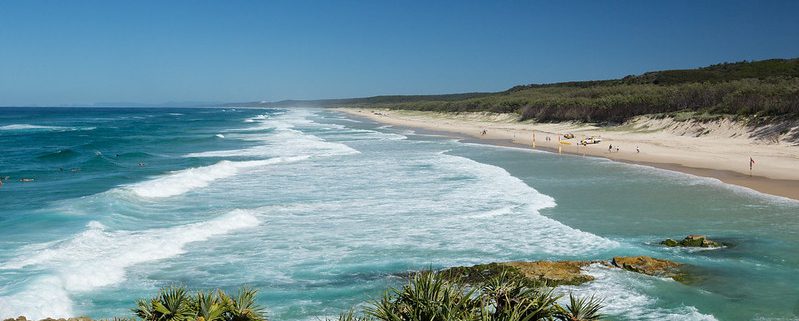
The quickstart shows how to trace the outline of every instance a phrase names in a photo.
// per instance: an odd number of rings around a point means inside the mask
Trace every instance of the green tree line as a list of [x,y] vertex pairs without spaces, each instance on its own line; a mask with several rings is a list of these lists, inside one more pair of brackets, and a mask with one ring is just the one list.
[[498,93],[471,93],[444,95],[386,96],[346,99],[242,104],[278,107],[304,106],[380,108],[446,112],[477,112],[518,113],[521,120],[534,119],[541,122],[562,121],[574,121],[608,123],[620,123],[638,115],[689,112],[699,114],[730,115],[741,118],[799,118],[799,58],[793,59],[776,59],[748,62],[724,63],[696,69],[658,71],[611,80],[522,85]]

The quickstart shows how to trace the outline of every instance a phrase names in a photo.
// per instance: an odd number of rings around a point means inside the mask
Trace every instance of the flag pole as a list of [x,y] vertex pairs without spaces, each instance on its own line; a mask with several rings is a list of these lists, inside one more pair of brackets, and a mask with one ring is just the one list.
[[562,134],[558,133],[558,153],[561,154],[562,152],[561,135]]
[[532,135],[532,148],[536,148],[535,131],[536,130],[533,130]]

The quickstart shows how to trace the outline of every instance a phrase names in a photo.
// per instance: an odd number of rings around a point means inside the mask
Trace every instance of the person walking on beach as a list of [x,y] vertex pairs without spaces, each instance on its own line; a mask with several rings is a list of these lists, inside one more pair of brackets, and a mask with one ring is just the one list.
[[612,144],[610,144],[608,150],[609,153],[611,153],[613,148]]
[[640,151],[639,146],[636,146],[636,152],[639,153],[640,153]]

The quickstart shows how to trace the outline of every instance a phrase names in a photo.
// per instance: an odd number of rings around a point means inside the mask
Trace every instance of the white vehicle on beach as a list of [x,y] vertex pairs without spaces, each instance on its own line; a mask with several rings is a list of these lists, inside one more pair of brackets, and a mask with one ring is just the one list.
[[581,144],[597,144],[601,142],[601,137],[598,137],[593,136],[586,138],[581,141]]

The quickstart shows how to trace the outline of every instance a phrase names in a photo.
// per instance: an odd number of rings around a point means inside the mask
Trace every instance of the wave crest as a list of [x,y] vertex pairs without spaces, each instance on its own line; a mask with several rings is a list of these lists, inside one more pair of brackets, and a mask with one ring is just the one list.
[[164,198],[183,194],[195,189],[205,187],[212,183],[213,181],[230,177],[235,175],[244,169],[253,168],[283,163],[301,161],[310,157],[306,155],[290,157],[280,157],[263,160],[247,161],[230,161],[224,160],[210,166],[192,168],[176,171],[164,176],[135,184],[129,187],[129,190],[140,197],[151,198]]
[[49,317],[74,317],[69,293],[87,291],[100,287],[116,284],[125,280],[126,269],[132,265],[169,258],[182,254],[186,245],[193,242],[204,241],[216,236],[228,234],[234,231],[259,225],[260,221],[252,211],[237,209],[211,220],[179,226],[141,231],[106,231],[99,222],[90,222],[85,231],[65,240],[31,246],[22,249],[27,253],[2,265],[0,269],[19,269],[28,268],[49,270],[55,273],[38,278],[27,284],[25,289],[11,296],[0,297],[0,316],[25,315],[34,319]]

